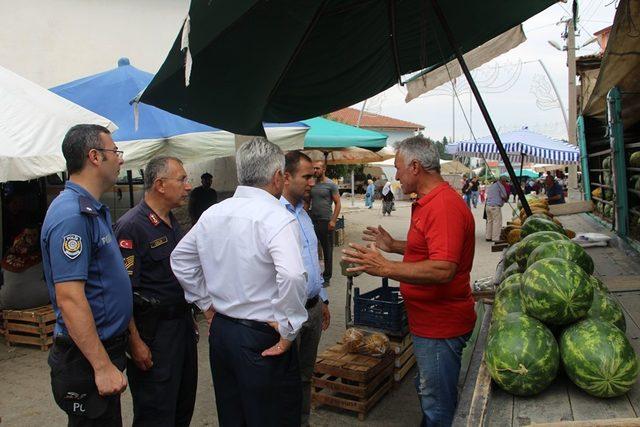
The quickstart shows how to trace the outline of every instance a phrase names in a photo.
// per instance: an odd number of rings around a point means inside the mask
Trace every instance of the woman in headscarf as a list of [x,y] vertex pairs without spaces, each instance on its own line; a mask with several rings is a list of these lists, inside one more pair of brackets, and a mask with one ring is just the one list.
[[382,209],[383,215],[384,217],[386,213],[390,216],[393,209],[394,201],[394,197],[390,181],[387,181],[384,186],[381,192],[382,196],[382,205],[383,203]]
[[372,208],[374,199],[375,187],[372,179],[368,179],[368,184],[365,195],[365,206],[369,208],[370,209]]

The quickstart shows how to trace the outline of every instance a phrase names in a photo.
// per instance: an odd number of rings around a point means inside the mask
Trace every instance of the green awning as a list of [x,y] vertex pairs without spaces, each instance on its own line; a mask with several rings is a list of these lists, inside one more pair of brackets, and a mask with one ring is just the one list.
[[305,137],[304,149],[327,149],[336,148],[357,147],[373,149],[378,149],[386,146],[387,135],[373,131],[359,128],[319,117],[301,121],[310,127]]
[[[192,0],[188,16],[165,61],[141,97],[141,101],[195,121],[244,135],[263,135],[262,122],[292,122],[319,116],[359,102],[381,92],[397,83],[403,75],[425,69],[433,69],[455,58],[430,0]],[[555,3],[557,0],[491,0],[481,1],[459,0],[437,0],[463,54],[512,28]]]

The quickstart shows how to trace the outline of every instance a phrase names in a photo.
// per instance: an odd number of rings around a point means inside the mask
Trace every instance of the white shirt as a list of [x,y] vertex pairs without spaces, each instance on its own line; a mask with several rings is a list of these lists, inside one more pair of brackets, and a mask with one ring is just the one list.
[[184,290],[186,302],[197,304],[203,311],[213,306],[215,311],[234,318],[267,322],[277,322],[280,336],[292,341],[307,318],[306,301],[306,274],[301,255],[299,228],[294,217],[280,204],[279,200],[264,190],[252,187],[239,186],[233,197],[211,207],[204,212],[198,221],[179,243],[171,254],[171,268]]

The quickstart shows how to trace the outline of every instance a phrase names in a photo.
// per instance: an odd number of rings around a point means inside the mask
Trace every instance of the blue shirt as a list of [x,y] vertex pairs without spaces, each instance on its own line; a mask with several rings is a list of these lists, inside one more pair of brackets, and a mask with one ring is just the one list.
[[283,206],[295,217],[300,229],[300,234],[302,249],[302,254],[303,264],[307,272],[307,298],[309,299],[318,296],[324,301],[328,300],[325,289],[323,287],[324,280],[320,269],[318,251],[318,241],[314,230],[313,223],[310,217],[303,207],[302,201],[296,206],[291,205],[284,196],[281,196],[280,201]]
[[498,180],[489,186],[486,192],[487,197],[486,204],[488,206],[500,207],[504,205],[505,200],[503,199],[507,197],[507,193],[506,189],[502,183]]
[[52,202],[46,214],[41,233],[41,245],[45,278],[56,317],[55,335],[69,335],[56,300],[55,287],[58,283],[72,281],[85,281],[84,291],[92,312],[99,338],[105,340],[120,335],[127,329],[132,313],[132,293],[130,281],[113,231],[108,207],[97,200],[85,189],[79,185],[68,181],[63,192]]

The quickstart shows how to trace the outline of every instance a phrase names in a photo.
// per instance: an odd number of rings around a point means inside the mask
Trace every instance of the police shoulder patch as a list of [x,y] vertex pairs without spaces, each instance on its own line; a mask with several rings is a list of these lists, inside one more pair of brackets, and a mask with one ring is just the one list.
[[135,255],[131,255],[124,258],[124,262],[125,268],[127,271],[129,275],[130,275],[134,274],[132,270],[135,264]]
[[63,252],[65,256],[72,260],[77,258],[82,252],[82,244],[81,237],[75,234],[68,234],[63,237]]

